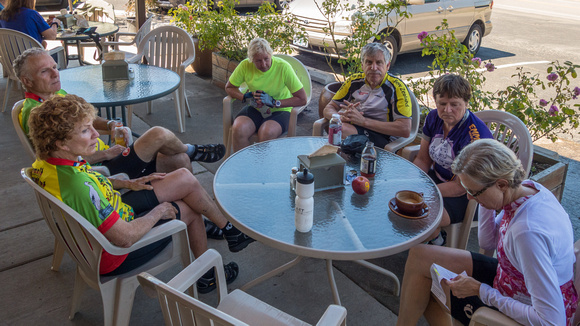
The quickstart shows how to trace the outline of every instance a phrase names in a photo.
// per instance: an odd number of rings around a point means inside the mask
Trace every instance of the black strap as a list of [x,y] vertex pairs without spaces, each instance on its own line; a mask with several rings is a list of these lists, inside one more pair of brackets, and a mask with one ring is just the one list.
[[98,33],[90,32],[86,34],[94,41],[94,42],[98,50],[94,55],[94,59],[99,62],[102,58],[102,46],[100,42],[100,36]]

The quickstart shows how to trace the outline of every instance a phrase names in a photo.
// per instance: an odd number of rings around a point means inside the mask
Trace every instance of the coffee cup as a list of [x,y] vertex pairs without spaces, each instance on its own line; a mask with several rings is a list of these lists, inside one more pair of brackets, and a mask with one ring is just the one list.
[[395,201],[397,208],[401,213],[409,215],[415,215],[419,213],[424,207],[424,203],[423,194],[414,191],[406,190],[396,192]]

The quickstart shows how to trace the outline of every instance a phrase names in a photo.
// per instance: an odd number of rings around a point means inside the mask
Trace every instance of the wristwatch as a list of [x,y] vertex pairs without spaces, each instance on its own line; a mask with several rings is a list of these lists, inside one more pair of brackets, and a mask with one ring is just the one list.
[[276,100],[275,102],[275,106],[276,108],[280,108],[281,106],[281,101],[280,100]]

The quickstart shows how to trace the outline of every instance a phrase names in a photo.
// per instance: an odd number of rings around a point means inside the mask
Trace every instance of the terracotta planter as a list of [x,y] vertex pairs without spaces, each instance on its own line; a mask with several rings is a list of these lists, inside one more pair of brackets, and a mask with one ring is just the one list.
[[195,59],[191,66],[198,76],[205,77],[212,77],[212,55],[213,51],[209,49],[200,50],[198,45],[199,41],[196,37],[192,37],[195,47]]
[[559,201],[561,201],[565,184],[568,165],[562,162],[561,161],[557,153],[534,145],[533,162],[551,164],[551,166],[544,170],[536,174],[532,175],[529,179],[537,182],[541,184],[551,191]]
[[219,87],[224,88],[231,75],[239,63],[239,62],[232,60],[214,52],[212,54],[212,83]]
[[319,110],[318,108],[319,117],[322,118],[323,116],[323,111],[326,106],[342,85],[342,82],[331,82],[325,86],[319,97]]

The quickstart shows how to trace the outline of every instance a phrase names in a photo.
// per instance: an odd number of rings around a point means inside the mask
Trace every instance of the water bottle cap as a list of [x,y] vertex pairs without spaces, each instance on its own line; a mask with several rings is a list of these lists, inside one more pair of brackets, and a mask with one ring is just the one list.
[[374,147],[374,143],[371,141],[367,141],[366,146],[369,147]]
[[336,119],[340,119],[340,115],[338,113],[334,113],[333,115],[332,113],[332,118]]
[[303,184],[312,184],[314,181],[314,176],[313,174],[309,172],[307,168],[303,168],[305,169],[301,172],[299,172],[296,174],[297,180],[297,182]]

